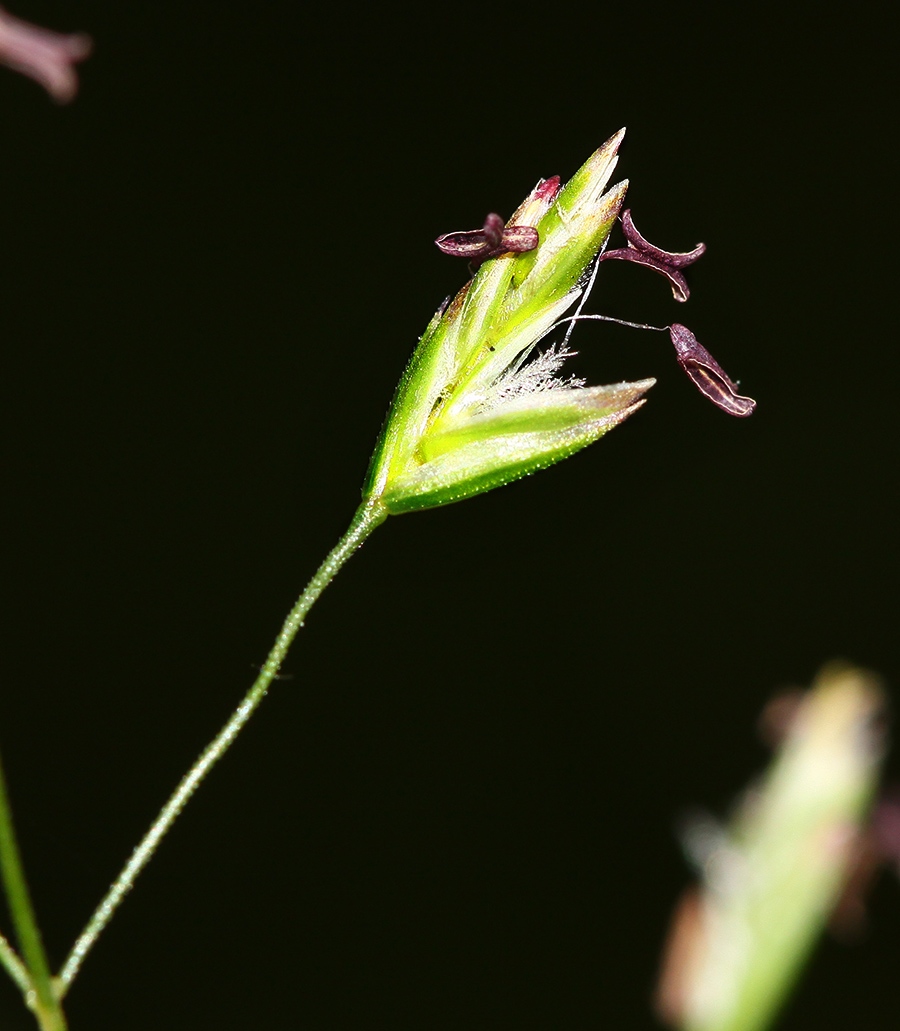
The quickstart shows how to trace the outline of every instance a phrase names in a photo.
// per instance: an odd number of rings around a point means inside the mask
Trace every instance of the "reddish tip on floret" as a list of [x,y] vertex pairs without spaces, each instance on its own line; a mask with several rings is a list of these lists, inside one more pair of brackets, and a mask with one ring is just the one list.
[[541,181],[536,187],[533,195],[535,199],[542,201],[552,201],[559,192],[561,180],[559,175]]

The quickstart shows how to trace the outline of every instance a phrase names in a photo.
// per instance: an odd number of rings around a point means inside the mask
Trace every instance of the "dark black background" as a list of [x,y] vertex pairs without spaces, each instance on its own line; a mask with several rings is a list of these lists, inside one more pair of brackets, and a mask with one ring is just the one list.
[[[649,1004],[667,914],[688,876],[672,830],[681,808],[699,802],[719,811],[766,759],[752,722],[775,688],[808,683],[824,660],[844,656],[898,681],[895,402],[897,371],[893,50],[886,26],[865,22],[862,4],[835,21],[805,4],[791,16],[745,5],[432,6],[172,3],[20,2],[15,13],[56,28],[90,30],[97,43],[74,106],[56,108],[31,81],[0,72],[0,313],[5,506],[0,738],[31,883],[55,964],[182,772],[242,696],[293,598],[346,525],[393,386],[434,308],[466,275],[430,243],[438,233],[476,226],[489,209],[508,215],[540,176],[568,175],[622,123],[630,127],[620,164],[638,227],[657,244],[681,251],[704,239],[709,253],[690,272],[692,300],[676,306],[661,278],[624,264],[605,265],[592,310],[652,322],[685,321],[760,405],[752,420],[730,419],[692,390],[661,336],[594,324],[579,328],[577,369],[594,383],[657,376],[646,408],[601,443],[550,471],[464,504],[387,521],[316,607],[269,700],[194,802],[88,961],[67,1002],[73,1030],[283,1027],[324,1031],[342,1029],[655,1027]],[[893,1026],[900,917],[896,881],[878,885],[867,939],[852,948],[825,943],[783,1020],[785,1029]],[[12,986],[0,984],[3,1028],[32,1027]]]

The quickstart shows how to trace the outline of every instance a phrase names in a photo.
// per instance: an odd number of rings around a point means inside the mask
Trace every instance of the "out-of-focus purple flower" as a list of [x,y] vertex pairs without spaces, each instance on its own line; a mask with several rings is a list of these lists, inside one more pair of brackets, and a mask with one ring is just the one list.
[[63,34],[39,27],[17,18],[0,8],[0,63],[33,79],[45,88],[52,98],[60,103],[69,103],[77,93],[78,81],[74,65],[89,55],[92,45],[90,38],[83,34]]

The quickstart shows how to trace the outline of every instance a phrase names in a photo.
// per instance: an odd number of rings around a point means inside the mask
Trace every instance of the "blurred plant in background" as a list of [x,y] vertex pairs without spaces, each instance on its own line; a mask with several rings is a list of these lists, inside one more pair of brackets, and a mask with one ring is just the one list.
[[866,862],[869,813],[885,748],[885,697],[875,676],[847,666],[827,666],[809,692],[779,698],[768,710],[770,728],[774,723],[783,737],[772,764],[760,782],[748,787],[726,827],[706,818],[691,818],[683,832],[685,849],[701,873],[700,887],[689,889],[675,912],[658,992],[657,1010],[668,1024],[683,1031],[761,1031],[771,1024],[823,927],[836,911],[860,861]]

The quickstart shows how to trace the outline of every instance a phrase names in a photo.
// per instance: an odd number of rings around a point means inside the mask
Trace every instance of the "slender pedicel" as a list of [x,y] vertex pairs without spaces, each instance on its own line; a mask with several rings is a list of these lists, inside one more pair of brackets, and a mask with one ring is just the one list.
[[95,911],[69,953],[56,979],[60,999],[67,992],[83,961],[153,855],[161,841],[212,768],[231,746],[239,733],[266,695],[310,609],[341,568],[386,517],[387,512],[377,499],[366,499],[358,509],[347,531],[323,562],[289,613],[255,682],[221,730],[204,750],[172,794]]

